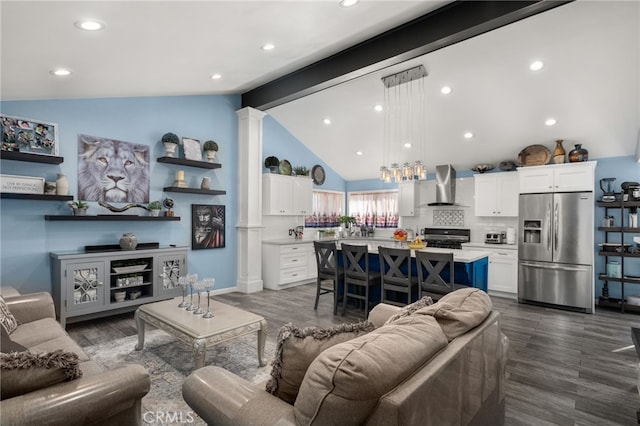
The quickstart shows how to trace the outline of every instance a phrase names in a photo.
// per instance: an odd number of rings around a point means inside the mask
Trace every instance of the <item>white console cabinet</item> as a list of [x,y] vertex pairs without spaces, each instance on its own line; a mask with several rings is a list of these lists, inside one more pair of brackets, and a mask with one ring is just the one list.
[[594,187],[595,171],[596,161],[590,161],[588,162],[583,162],[524,167],[518,167],[520,193],[572,192],[583,191],[593,191]]
[[475,191],[475,216],[499,216],[518,217],[518,199],[519,193],[518,189],[519,183],[517,172],[504,172],[502,173],[478,174],[474,175]]
[[306,283],[316,279],[317,270],[314,251],[313,242],[284,244],[265,241],[263,244],[263,259],[262,263],[263,273],[263,284],[265,288],[276,290],[282,289]]
[[313,183],[311,179],[307,177],[295,177],[270,173],[268,174],[263,174],[263,214],[268,215],[281,215],[285,216],[308,215],[312,213],[312,195]]
[[[138,305],[175,297],[182,294],[182,290],[178,283],[178,278],[186,274],[187,247],[168,247],[127,251],[118,250],[87,252],[51,253],[52,265],[53,296],[56,313],[63,327],[69,322],[91,319],[134,310]],[[117,293],[124,294],[124,299],[116,298]]]

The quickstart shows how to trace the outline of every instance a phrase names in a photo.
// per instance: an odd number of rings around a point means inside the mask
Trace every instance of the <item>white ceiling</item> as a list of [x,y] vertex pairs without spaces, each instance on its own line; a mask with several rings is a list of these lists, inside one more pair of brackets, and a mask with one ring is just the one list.
[[[567,154],[575,143],[582,143],[592,158],[634,155],[640,126],[640,10],[638,2],[581,1],[568,4],[421,57],[268,110],[271,115],[347,180],[377,178],[383,161],[384,113],[376,113],[372,106],[384,100],[384,87],[380,78],[422,63],[429,74],[425,81],[427,106],[424,162],[431,173],[438,164],[452,164],[458,170],[469,169],[479,163],[499,164],[503,160],[516,160],[520,151],[530,144],[543,144],[553,151],[555,139],[563,139]],[[534,59],[542,59],[546,66],[537,73],[530,72],[528,65]],[[453,88],[451,95],[445,96],[438,91],[445,83]],[[558,123],[551,128],[543,124],[548,117],[554,117]],[[462,138],[465,131],[471,131],[475,136],[471,141]],[[331,117],[331,126],[322,124],[325,117]],[[396,151],[406,151],[397,141]],[[359,157],[354,153],[361,149],[365,154]]]
[[[267,111],[346,180],[376,178],[382,161],[383,117],[371,108],[383,99],[381,77],[422,63],[430,74],[425,81],[428,105],[425,163],[432,172],[436,164],[451,163],[459,170],[481,163],[514,159],[524,146],[540,143],[553,148],[553,139],[563,138],[568,152],[573,143],[584,143],[592,158],[634,154],[640,119],[640,31],[640,2],[582,1],[569,4],[422,57],[291,102]],[[1,22],[1,100],[219,94],[244,92],[448,3],[444,1],[361,1],[355,8],[340,8],[335,0],[309,1],[66,1],[4,1],[0,2]],[[95,33],[78,31],[73,22],[90,17],[106,23],[106,29]],[[535,76],[526,68],[533,57],[543,59],[547,66]],[[57,66],[70,68],[74,73],[68,78],[51,77],[49,70]],[[443,97],[438,90],[444,82],[455,89],[449,97]],[[543,121],[551,115],[559,121],[554,128],[545,127]],[[276,49],[268,53],[259,49],[266,42],[275,43]],[[476,135],[473,141],[464,140],[461,135],[469,129]],[[331,127],[321,123],[325,116],[333,118]],[[208,76],[219,72],[224,78],[213,81]],[[361,158],[354,155],[359,148],[366,153]]]

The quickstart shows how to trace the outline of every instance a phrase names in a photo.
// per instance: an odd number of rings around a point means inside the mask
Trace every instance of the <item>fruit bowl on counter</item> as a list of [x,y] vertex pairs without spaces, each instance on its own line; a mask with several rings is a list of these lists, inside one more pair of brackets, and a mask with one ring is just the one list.
[[407,239],[407,231],[403,229],[396,229],[398,230],[394,231],[394,239],[397,241],[406,241]]
[[427,244],[426,243],[426,242],[419,239],[414,240],[409,242],[407,242],[407,246],[411,249],[416,250],[425,248]]

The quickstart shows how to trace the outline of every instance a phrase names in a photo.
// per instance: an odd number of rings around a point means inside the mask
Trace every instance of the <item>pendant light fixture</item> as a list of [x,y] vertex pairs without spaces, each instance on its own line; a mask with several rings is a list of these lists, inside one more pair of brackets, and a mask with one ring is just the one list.
[[423,162],[423,149],[425,141],[425,96],[424,79],[427,75],[425,67],[422,65],[391,75],[382,78],[384,89],[384,102],[385,106],[383,152],[383,164],[380,168],[380,179],[387,183],[393,181],[397,182],[409,180],[426,180],[427,172]]

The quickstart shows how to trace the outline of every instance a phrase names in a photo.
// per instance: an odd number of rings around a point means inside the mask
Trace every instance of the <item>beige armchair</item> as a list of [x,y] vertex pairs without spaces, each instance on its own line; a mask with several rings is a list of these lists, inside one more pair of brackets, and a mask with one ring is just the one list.
[[[36,293],[24,295],[5,297],[6,305],[19,323],[18,328],[9,335],[11,341],[23,346],[33,353],[51,352],[60,349],[77,354],[82,377],[68,381],[64,381],[3,399],[0,403],[1,425],[112,425],[116,424],[129,425],[142,425],[142,397],[147,394],[150,388],[150,379],[144,368],[138,365],[129,365],[113,370],[105,371],[96,363],[90,360],[77,343],[73,341],[56,320],[53,301],[49,293]],[[6,369],[4,362],[0,371],[0,379],[3,390],[14,385],[11,370]],[[25,376],[32,373],[28,370],[20,370],[20,374]]]

